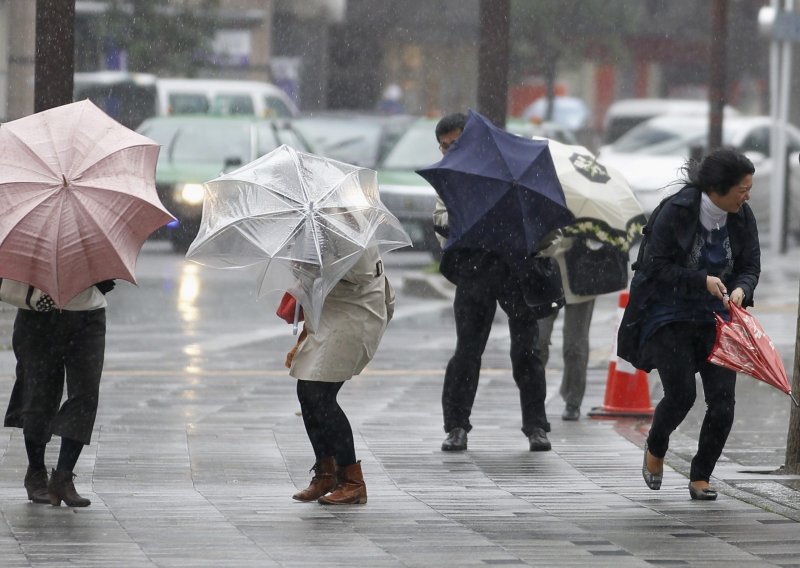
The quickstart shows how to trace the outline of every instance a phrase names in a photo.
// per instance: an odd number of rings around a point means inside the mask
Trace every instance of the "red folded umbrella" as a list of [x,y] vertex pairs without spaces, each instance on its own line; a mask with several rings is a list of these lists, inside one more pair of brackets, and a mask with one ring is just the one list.
[[715,344],[707,360],[722,367],[747,374],[780,390],[790,396],[795,405],[800,406],[792,393],[787,374],[781,358],[770,338],[765,333],[760,323],[744,309],[729,303],[730,318],[727,323],[720,315],[716,315],[717,331]]

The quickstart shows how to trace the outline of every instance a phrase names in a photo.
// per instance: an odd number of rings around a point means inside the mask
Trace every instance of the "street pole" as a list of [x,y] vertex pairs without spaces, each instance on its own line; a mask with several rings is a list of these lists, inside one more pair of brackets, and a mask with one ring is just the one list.
[[73,93],[75,0],[36,0],[34,95],[34,112],[38,112],[72,102]]
[[510,0],[480,0],[479,14],[480,20],[478,67],[478,87],[477,98],[478,110],[496,125],[505,128],[507,109],[510,13]]
[[[787,439],[785,462],[783,469],[784,473],[796,474],[800,473],[800,408],[792,404],[791,409]],[[796,327],[796,336],[795,353],[793,369],[792,392],[796,398],[800,391],[800,311],[799,309]]]
[[726,93],[726,48],[728,0],[714,0],[712,7],[712,35],[710,48],[709,75],[709,116],[708,151],[722,147],[723,110],[725,105]]

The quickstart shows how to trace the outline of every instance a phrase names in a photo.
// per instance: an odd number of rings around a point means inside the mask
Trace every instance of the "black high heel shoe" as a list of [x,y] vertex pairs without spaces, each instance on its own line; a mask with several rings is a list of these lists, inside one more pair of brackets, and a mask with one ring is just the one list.
[[642,475],[647,486],[652,490],[658,490],[660,489],[663,477],[663,472],[655,474],[654,473],[650,473],[647,467],[647,461],[648,447],[645,441],[644,450],[644,454],[642,470]]
[[695,489],[690,482],[688,486],[690,494],[692,500],[716,500],[717,496],[717,491],[709,487],[702,489]]

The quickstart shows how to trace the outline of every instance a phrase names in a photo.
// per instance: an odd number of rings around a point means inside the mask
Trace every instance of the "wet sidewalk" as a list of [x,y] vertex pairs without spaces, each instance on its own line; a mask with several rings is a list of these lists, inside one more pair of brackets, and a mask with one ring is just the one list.
[[[789,479],[749,471],[769,468],[745,466],[726,455],[716,470],[717,502],[690,501],[685,474],[696,440],[690,429],[674,435],[661,491],[649,491],[641,478],[642,442],[648,423],[631,419],[560,421],[561,402],[557,395],[558,367],[554,362],[548,381],[552,452],[530,452],[519,428],[519,400],[507,367],[508,347],[503,339],[490,341],[473,415],[468,452],[441,453],[441,369],[437,361],[418,362],[417,350],[430,340],[409,324],[391,326],[384,341],[409,347],[382,358],[344,388],[339,398],[350,416],[370,498],[365,506],[332,507],[294,502],[290,495],[307,484],[313,459],[296,403],[295,384],[277,364],[285,353],[285,342],[270,341],[224,351],[199,370],[166,358],[135,364],[112,357],[105,372],[95,438],[78,463],[76,487],[93,502],[86,510],[27,503],[22,485],[26,462],[20,431],[0,429],[0,566],[239,567],[326,567],[615,566],[800,566],[800,504]],[[797,259],[775,260],[764,280],[764,314],[795,320],[797,304]],[[599,355],[594,353],[583,411],[602,404],[607,371]],[[0,352],[0,400],[7,400],[12,385],[13,356]],[[113,330],[118,342],[142,334],[124,322]],[[607,310],[597,315],[601,331],[612,317]],[[55,445],[46,460],[55,463]]]
[[[439,377],[380,370],[354,380],[341,395],[351,414],[369,493],[369,504],[339,508],[293,502],[290,494],[307,483],[310,452],[294,400],[293,383],[277,375],[266,377],[246,370],[216,374],[153,376],[110,372],[104,387],[105,404],[97,439],[79,462],[77,487],[94,502],[87,510],[26,503],[22,483],[26,462],[19,432],[3,429],[0,475],[0,562],[4,567],[31,566],[435,566],[795,566],[800,565],[800,527],[792,510],[775,501],[754,502],[754,495],[740,490],[723,467],[717,502],[691,502],[680,461],[671,455],[661,491],[649,491],[641,478],[640,422],[590,419],[566,424],[553,415],[552,452],[531,453],[518,429],[518,401],[505,370],[484,370],[467,453],[441,453]],[[605,380],[594,372],[586,402],[600,403]],[[678,448],[690,442],[676,438]]]

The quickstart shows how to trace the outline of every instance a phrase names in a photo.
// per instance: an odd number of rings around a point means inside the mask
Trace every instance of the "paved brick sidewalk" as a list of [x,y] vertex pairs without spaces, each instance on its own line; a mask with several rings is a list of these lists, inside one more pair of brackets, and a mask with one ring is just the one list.
[[[585,419],[573,424],[553,420],[553,452],[530,453],[518,428],[518,401],[506,369],[484,372],[467,453],[439,452],[439,376],[377,370],[355,380],[342,392],[342,402],[351,410],[369,492],[367,506],[334,508],[293,502],[289,495],[307,481],[310,452],[294,400],[293,382],[277,374],[265,378],[247,370],[193,375],[178,371],[152,376],[110,372],[105,381],[98,439],[79,464],[77,484],[94,502],[88,510],[27,504],[21,484],[25,461],[22,441],[17,431],[2,430],[0,485],[0,556],[3,566],[417,566],[474,566],[509,565],[558,566],[733,565],[737,566],[800,565],[800,524],[723,493],[715,503],[690,502],[684,475],[669,469],[661,492],[648,491],[640,477],[641,449],[621,434],[631,424]],[[600,400],[604,381],[593,375],[588,401]],[[8,381],[3,379],[0,400],[7,394]]]
[[[441,453],[440,360],[418,363],[430,338],[409,327],[393,326],[384,340],[409,347],[403,359],[382,360],[346,387],[339,398],[351,417],[369,491],[368,505],[338,508],[292,502],[291,493],[308,482],[312,457],[295,401],[294,383],[283,370],[263,371],[282,359],[286,342],[263,341],[255,347],[229,349],[200,371],[166,358],[141,369],[113,359],[105,375],[96,438],[78,464],[76,486],[94,502],[88,509],[55,508],[27,503],[22,485],[26,459],[19,431],[0,429],[0,567],[56,566],[185,567],[340,566],[547,566],[800,566],[800,527],[793,502],[795,494],[776,481],[751,481],[761,487],[774,486],[774,493],[746,491],[747,477],[733,461],[719,464],[721,497],[714,503],[691,502],[686,486],[685,459],[696,440],[677,433],[661,492],[649,491],[641,480],[641,440],[646,424],[623,420],[560,421],[555,372],[549,378],[552,452],[531,453],[519,428],[519,401],[507,365],[507,344],[501,335],[489,342],[467,453]],[[589,379],[585,408],[602,403],[606,371],[596,358]],[[0,401],[7,400],[11,385],[9,352],[0,352]],[[791,302],[791,291],[780,297],[781,278],[766,277],[774,305]],[[776,262],[793,278],[798,264]]]

